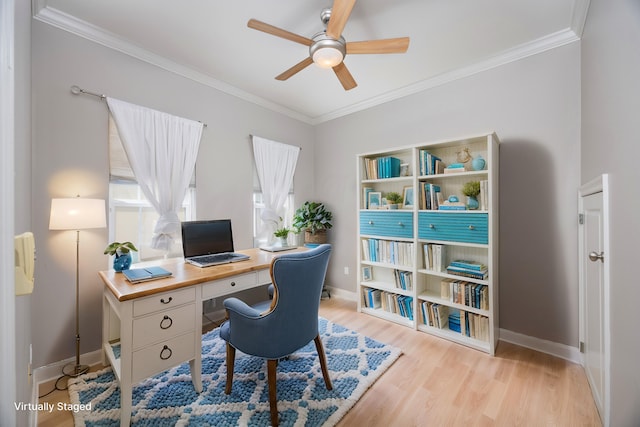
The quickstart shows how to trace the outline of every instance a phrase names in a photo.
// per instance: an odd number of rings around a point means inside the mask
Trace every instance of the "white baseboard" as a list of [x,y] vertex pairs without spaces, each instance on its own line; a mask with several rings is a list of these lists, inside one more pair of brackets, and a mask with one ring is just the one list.
[[578,348],[534,337],[529,336],[503,329],[500,329],[500,341],[503,341],[544,353],[564,359],[577,364],[583,365],[583,357]]
[[[578,348],[533,337],[503,329],[500,329],[500,340],[547,354],[564,359],[577,364],[583,365],[583,357]],[[357,300],[357,293],[338,288],[331,287],[327,287],[332,297],[355,301]]]

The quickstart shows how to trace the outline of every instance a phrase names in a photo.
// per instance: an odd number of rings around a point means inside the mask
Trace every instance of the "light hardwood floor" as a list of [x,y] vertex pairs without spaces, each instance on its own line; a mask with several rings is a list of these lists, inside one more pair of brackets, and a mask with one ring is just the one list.
[[[339,423],[337,427],[362,426],[466,426],[602,426],[582,367],[558,358],[500,341],[494,357],[477,351],[357,312],[354,302],[333,298],[321,301],[320,315],[375,339],[401,348],[404,354],[381,376]],[[38,426],[73,427],[71,412],[53,411],[52,415],[40,412]],[[69,401],[67,391],[55,391],[39,401],[56,404]],[[52,389],[53,383],[40,385],[40,395]]]

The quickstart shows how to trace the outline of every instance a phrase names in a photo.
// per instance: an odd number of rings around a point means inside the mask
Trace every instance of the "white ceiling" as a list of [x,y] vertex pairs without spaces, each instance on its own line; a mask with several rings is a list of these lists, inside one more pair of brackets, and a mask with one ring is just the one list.
[[[273,78],[309,55],[306,46],[248,28],[247,21],[253,18],[309,38],[323,28],[319,15],[323,8],[331,5],[332,0],[240,0],[236,1],[200,0],[33,0],[34,17],[45,22],[242,98],[310,123],[319,123],[518,59],[575,41],[580,37],[589,0],[363,0],[357,2],[343,32],[346,41],[356,41],[409,36],[411,40],[407,54],[349,55],[344,62],[359,85],[354,89],[345,92],[332,70],[309,66],[283,83]],[[100,92],[100,87],[82,89]]]

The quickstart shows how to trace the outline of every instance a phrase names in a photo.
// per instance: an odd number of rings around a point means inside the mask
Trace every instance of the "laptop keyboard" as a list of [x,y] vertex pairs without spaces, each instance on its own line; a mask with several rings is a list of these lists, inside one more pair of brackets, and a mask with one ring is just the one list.
[[232,258],[231,254],[224,253],[226,254],[220,254],[206,255],[195,257],[194,256],[193,260],[203,264],[218,262],[220,262],[228,260]]

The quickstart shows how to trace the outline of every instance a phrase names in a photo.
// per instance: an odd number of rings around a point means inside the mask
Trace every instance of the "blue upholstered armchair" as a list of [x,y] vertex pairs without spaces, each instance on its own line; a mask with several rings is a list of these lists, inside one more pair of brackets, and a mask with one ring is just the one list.
[[332,385],[328,373],[324,348],[318,332],[318,313],[321,294],[331,250],[331,245],[324,244],[308,251],[284,254],[272,260],[271,275],[274,287],[274,295],[270,303],[250,307],[236,298],[227,298],[224,303],[229,319],[221,326],[220,335],[227,343],[227,379],[225,393],[230,394],[232,389],[233,373],[236,349],[246,354],[267,359],[267,371],[271,419],[272,426],[278,426],[278,416],[276,394],[276,370],[278,360],[293,353],[314,339],[326,387],[331,391]]

